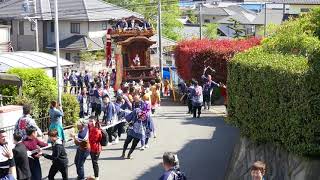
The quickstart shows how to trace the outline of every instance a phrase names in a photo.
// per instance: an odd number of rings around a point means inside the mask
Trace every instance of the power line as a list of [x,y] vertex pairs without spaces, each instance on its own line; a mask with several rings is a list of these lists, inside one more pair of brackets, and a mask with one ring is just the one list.
[[[156,8],[157,4],[158,3],[142,3],[129,5],[123,6],[119,6],[109,3],[105,3],[114,6],[112,7],[97,8],[85,9],[88,10],[121,10],[131,7],[131,6],[138,7],[144,6],[145,7],[151,6],[155,5]],[[12,5],[14,5],[24,1],[25,0],[21,0],[7,5],[5,6],[0,7],[0,10]],[[84,9],[74,9],[70,10],[70,9],[68,10],[59,10],[59,13],[64,11],[69,12],[78,11]],[[170,5],[173,4],[177,4],[177,1],[168,1],[164,4]],[[50,11],[46,11],[39,14],[52,13],[54,12],[51,9]],[[30,7],[34,6],[32,5],[28,6]],[[130,9],[126,9],[128,10]]]
[[8,7],[12,5],[14,5],[24,1],[25,0],[22,0],[15,2],[4,6],[0,8],[1,9]]
[[[116,7],[102,8],[93,8],[87,9],[85,10],[89,13],[104,12],[108,11],[108,12],[112,11],[123,10],[126,8],[120,7],[114,6]],[[83,11],[86,9],[74,9],[70,10],[59,10],[59,14],[60,13],[64,16],[77,16],[79,15],[79,11]],[[30,16],[31,15],[37,16],[44,15],[51,15],[54,13],[51,11],[46,11],[48,12],[36,13],[31,13],[27,14]],[[156,8],[157,7],[152,5],[158,5],[155,3],[144,3],[142,4],[136,4],[139,5],[134,7],[136,7],[143,6],[148,8],[152,7]],[[169,6],[173,4],[176,4],[176,2],[172,1],[168,1],[165,6]],[[152,13],[147,13],[151,15],[152,15]],[[135,11],[129,10],[133,12]],[[153,14],[155,15],[157,14],[155,13]],[[18,16],[17,16],[15,17],[20,17]],[[167,9],[166,11],[168,11]],[[135,13],[137,13],[136,11]]]
[[[98,12],[113,11],[122,10],[126,9],[122,7],[118,7],[114,6],[116,7],[103,8],[99,8],[81,9],[63,10],[59,10],[59,13],[66,13],[62,15],[78,15],[80,10],[85,10],[90,13]],[[157,7],[152,5],[158,5],[155,3],[145,3],[143,4],[139,4],[135,5],[135,7],[139,7],[143,6],[144,7],[155,7],[155,8]],[[54,12],[50,11],[46,11],[48,12],[44,12],[35,14],[36,15],[40,15],[51,14]],[[171,5],[176,3],[168,3],[165,5]],[[131,11],[133,10],[127,9],[125,10],[129,10]],[[136,11],[135,13],[137,13]],[[72,13],[73,12],[75,13]]]

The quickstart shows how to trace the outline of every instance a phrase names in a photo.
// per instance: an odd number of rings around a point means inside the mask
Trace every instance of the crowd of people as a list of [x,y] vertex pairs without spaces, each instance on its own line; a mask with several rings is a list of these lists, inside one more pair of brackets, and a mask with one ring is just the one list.
[[[121,157],[125,159],[132,159],[132,155],[140,142],[141,146],[140,151],[149,148],[149,138],[156,137],[154,120],[152,116],[160,105],[160,93],[162,84],[160,79],[151,80],[150,82],[125,82],[121,84],[121,88],[114,93],[112,88],[114,81],[111,75],[116,72],[113,70],[110,76],[108,72],[101,72],[94,77],[86,71],[84,76],[72,70],[71,74],[65,73],[65,85],[71,84],[70,89],[67,91],[76,95],[80,105],[80,116],[81,118],[77,124],[77,134],[71,134],[77,149],[74,161],[79,180],[86,179],[84,165],[87,158],[90,155],[94,172],[94,179],[99,179],[99,157],[102,150],[102,146],[107,146],[118,143],[122,134],[127,133],[123,146]],[[62,108],[56,101],[52,101],[49,109],[50,123],[47,142],[41,140],[37,137],[44,135],[30,114],[32,107],[29,105],[23,105],[23,116],[17,121],[14,132],[14,140],[17,151],[16,155],[12,155],[8,152],[13,149],[14,145],[5,145],[3,149],[4,157],[10,159],[10,164],[6,165],[8,171],[1,173],[1,162],[0,165],[0,179],[24,179],[41,180],[42,174],[39,158],[42,157],[52,160],[52,165],[49,172],[48,179],[52,180],[58,171],[62,174],[63,179],[68,179],[68,160],[66,151],[64,146],[67,141],[63,130],[62,119],[64,115]],[[40,149],[43,147],[48,147],[48,143],[52,144],[52,155],[46,154]],[[8,170],[15,165],[17,172],[12,172]],[[15,158],[23,163],[13,164]],[[0,134],[6,139],[5,131],[1,131]],[[132,145],[127,153],[127,150],[130,143]]]
[[210,110],[211,103],[212,101],[213,89],[216,88],[220,88],[221,95],[223,96],[224,102],[225,107],[227,108],[227,89],[226,85],[222,83],[218,83],[212,80],[212,76],[209,74],[205,74],[205,72],[202,76],[202,82],[198,82],[198,81],[193,79],[192,81],[186,83],[182,82],[178,85],[180,93],[182,94],[181,101],[185,102],[185,104],[187,104],[188,109],[187,113],[193,115],[193,118],[200,118],[200,116],[202,112],[202,106],[204,110]]

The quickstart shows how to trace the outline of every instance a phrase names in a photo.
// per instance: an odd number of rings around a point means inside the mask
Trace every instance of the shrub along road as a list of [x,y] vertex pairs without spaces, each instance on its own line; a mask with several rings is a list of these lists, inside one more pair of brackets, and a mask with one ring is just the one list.
[[[220,114],[216,114],[205,112],[200,119],[194,119],[190,116],[186,114],[186,107],[178,105],[172,103],[164,102],[159,111],[154,117],[157,131],[157,138],[152,138],[150,144],[150,148],[144,151],[136,150],[133,154],[134,159],[130,160],[123,160],[120,158],[123,144],[123,140],[118,144],[103,148],[99,161],[100,169],[100,179],[121,180],[132,180],[136,179],[143,180],[157,180],[164,171],[161,165],[162,159],[162,154],[166,151],[178,152],[181,168],[186,174],[189,179],[204,180],[223,180],[225,175],[230,157],[235,143],[239,136],[238,130],[225,124]],[[67,147],[70,164],[69,171],[69,179],[76,179],[76,170],[73,162],[75,154],[75,146]],[[86,176],[93,176],[93,169],[89,156],[85,164]],[[51,162],[43,159],[42,164],[43,177],[47,176]],[[216,106],[217,112],[222,112],[225,108]],[[57,174],[56,178],[61,178],[61,174]]]

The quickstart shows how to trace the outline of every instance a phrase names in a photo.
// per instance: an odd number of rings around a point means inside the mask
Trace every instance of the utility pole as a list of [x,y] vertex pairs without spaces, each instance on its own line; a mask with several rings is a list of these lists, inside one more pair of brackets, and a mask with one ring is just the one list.
[[199,37],[201,41],[202,38],[202,3],[199,3]]
[[58,102],[61,106],[62,102],[62,95],[61,78],[62,76],[61,71],[60,58],[59,41],[59,35],[58,18],[58,0],[54,0],[55,8],[55,33],[56,51],[56,59],[57,63],[56,72],[56,77],[58,89]]
[[265,3],[264,12],[265,10],[264,15],[264,37],[266,37],[266,32],[267,34],[266,30],[267,22],[267,3]]
[[36,16],[37,9],[37,5],[36,0],[33,0],[34,8],[34,15],[35,19],[34,17],[35,28],[35,32],[36,40],[35,39],[36,43],[36,51],[39,52],[39,41],[38,26],[38,22]]
[[161,0],[158,0],[158,20],[157,24],[158,34],[158,46],[159,60],[160,76],[162,80],[163,76],[163,64],[162,47],[162,37],[161,39],[162,35],[161,28],[162,27],[161,22]]

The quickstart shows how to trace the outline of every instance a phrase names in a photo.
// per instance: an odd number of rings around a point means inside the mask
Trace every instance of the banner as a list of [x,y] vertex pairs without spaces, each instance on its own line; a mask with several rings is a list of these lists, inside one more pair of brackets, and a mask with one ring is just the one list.
[[114,89],[116,92],[119,89],[123,78],[123,61],[122,54],[121,45],[117,45],[115,53],[116,70],[116,81]]
[[107,67],[112,66],[111,62],[112,54],[112,46],[111,37],[111,33],[112,29],[108,29],[107,31],[106,38],[106,48],[105,46],[106,50],[105,48],[106,57],[105,55],[106,59],[106,65]]

